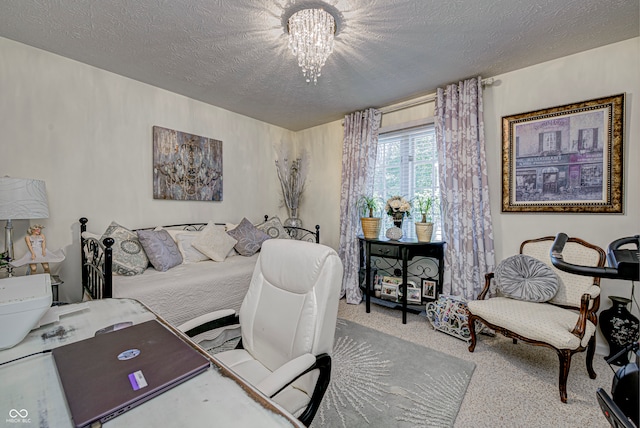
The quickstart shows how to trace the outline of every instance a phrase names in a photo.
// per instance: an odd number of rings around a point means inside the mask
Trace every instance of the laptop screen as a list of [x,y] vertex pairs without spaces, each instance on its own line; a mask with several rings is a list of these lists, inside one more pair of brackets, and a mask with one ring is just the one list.
[[179,337],[158,322],[153,320],[56,348],[52,352],[72,417],[76,427],[85,427],[96,421],[104,422],[124,412],[206,370],[211,362]]

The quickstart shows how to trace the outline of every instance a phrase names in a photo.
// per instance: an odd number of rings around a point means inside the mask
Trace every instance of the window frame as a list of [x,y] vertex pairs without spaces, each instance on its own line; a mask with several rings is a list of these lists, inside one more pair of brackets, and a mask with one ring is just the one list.
[[[374,168],[373,176],[370,181],[370,189],[380,197],[383,206],[381,211],[382,221],[382,229],[385,230],[393,225],[390,218],[384,211],[384,205],[389,197],[393,196],[397,193],[385,195],[384,193],[386,186],[381,187],[379,183],[379,168],[380,152],[382,141],[390,134],[400,134],[404,133],[409,137],[421,128],[425,128],[432,132],[435,139],[435,119],[431,117],[415,121],[402,123],[390,126],[384,126],[379,129],[378,151]],[[415,158],[415,147],[411,147],[415,142],[415,138],[411,138],[400,147],[401,164],[399,181],[400,195],[410,200],[415,196],[416,190],[419,192],[425,189],[416,189],[416,167],[426,163]],[[433,185],[425,190],[436,191],[436,201],[440,201],[437,146],[434,152],[427,163],[433,165],[431,181]],[[416,238],[414,223],[420,220],[420,215],[412,209],[412,217],[405,217],[403,229],[404,236],[408,238]],[[439,203],[432,214],[434,227],[433,241],[440,241],[442,237],[442,218]]]

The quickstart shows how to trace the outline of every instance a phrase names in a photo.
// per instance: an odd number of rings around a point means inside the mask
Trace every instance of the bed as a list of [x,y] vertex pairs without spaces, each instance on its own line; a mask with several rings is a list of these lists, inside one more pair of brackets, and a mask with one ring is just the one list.
[[[220,262],[210,260],[178,265],[164,272],[159,271],[150,266],[141,274],[133,276],[114,275],[113,258],[114,239],[108,237],[104,239],[87,232],[88,219],[83,217],[80,221],[81,227],[82,283],[85,299],[120,298],[131,298],[142,302],[171,324],[178,325],[203,314],[216,310],[228,308],[238,310],[247,291],[259,253],[249,256],[235,255]],[[281,226],[287,233],[286,238],[302,240],[319,243],[320,235],[320,227],[315,225],[315,231],[297,227]],[[205,222],[164,226],[160,226],[167,230],[197,232],[201,231],[207,226]],[[266,233],[273,238],[283,238],[270,231]],[[154,227],[134,230],[153,230],[159,228]],[[273,220],[265,216],[265,223]]]

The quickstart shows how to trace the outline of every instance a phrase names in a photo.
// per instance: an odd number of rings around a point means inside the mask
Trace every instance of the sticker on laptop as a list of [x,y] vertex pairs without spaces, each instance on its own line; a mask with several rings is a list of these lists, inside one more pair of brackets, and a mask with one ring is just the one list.
[[117,358],[121,361],[124,361],[132,359],[136,357],[140,354],[140,350],[135,348],[133,349],[127,350],[119,354]]
[[129,380],[134,391],[136,391],[145,387],[148,386],[147,382],[141,370],[135,372],[128,375]]

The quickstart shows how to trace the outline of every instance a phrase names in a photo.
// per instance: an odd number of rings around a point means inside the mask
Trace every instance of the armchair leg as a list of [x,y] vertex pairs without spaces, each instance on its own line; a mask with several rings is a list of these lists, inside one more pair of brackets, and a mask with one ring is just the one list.
[[557,350],[558,355],[560,364],[559,377],[559,384],[560,398],[563,403],[567,403],[567,380],[571,362],[571,350]]
[[586,364],[589,375],[591,379],[596,379],[597,375],[593,368],[593,360],[595,352],[596,342],[595,333],[590,339],[588,345],[586,353]]
[[476,338],[475,323],[477,318],[473,315],[469,313],[468,314],[468,322],[470,333],[470,343],[468,348],[469,352],[474,352],[476,344]]

